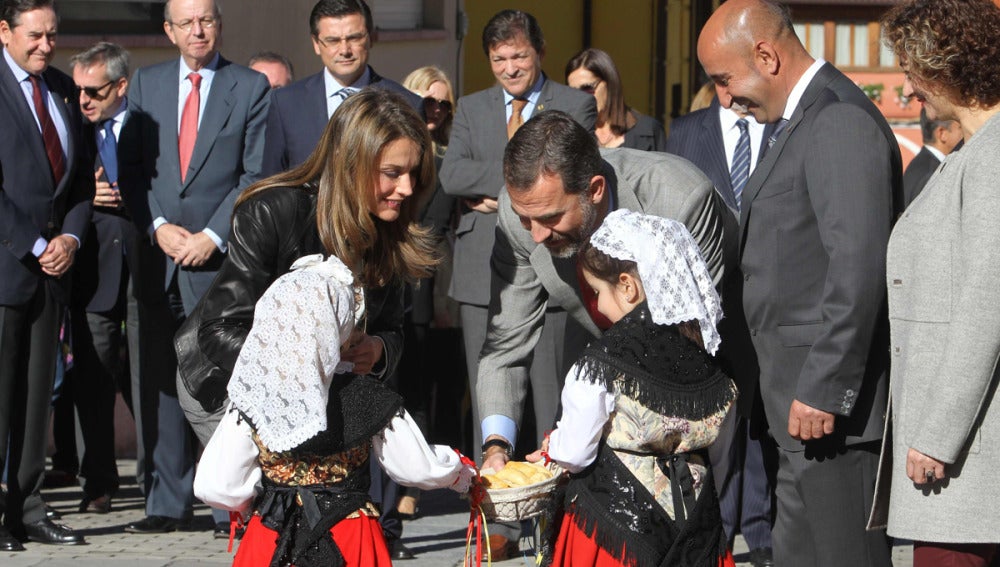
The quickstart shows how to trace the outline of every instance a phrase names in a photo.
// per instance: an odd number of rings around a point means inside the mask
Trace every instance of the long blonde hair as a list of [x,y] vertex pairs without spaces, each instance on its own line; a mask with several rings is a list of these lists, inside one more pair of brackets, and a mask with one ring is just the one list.
[[[298,167],[263,180],[247,188],[237,200],[237,205],[270,188],[318,185],[316,221],[319,235],[326,252],[336,256],[353,270],[360,283],[369,287],[382,286],[399,277],[412,280],[430,276],[439,260],[431,232],[415,223],[420,209],[432,192],[436,182],[431,140],[422,119],[401,96],[383,89],[367,88],[347,99],[334,113],[313,153]],[[408,139],[417,144],[420,154],[419,169],[411,197],[403,201],[398,220],[391,222],[381,221],[371,213],[376,203],[375,186],[378,180],[381,157],[387,146],[400,139]]]

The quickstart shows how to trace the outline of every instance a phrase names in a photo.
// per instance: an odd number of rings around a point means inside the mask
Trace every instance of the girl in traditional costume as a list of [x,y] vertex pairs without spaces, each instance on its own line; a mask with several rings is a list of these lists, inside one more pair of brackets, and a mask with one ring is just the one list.
[[557,495],[557,510],[551,528],[551,564],[557,566],[668,566],[714,567],[731,564],[705,449],[714,441],[737,393],[734,383],[719,368],[712,356],[721,342],[715,326],[722,316],[719,298],[695,241],[680,222],[620,209],[611,213],[578,254],[584,277],[596,294],[598,310],[615,324],[599,340],[589,345],[568,373],[562,393],[562,416],[539,452],[529,456],[529,461],[550,458],[571,473],[564,490]]

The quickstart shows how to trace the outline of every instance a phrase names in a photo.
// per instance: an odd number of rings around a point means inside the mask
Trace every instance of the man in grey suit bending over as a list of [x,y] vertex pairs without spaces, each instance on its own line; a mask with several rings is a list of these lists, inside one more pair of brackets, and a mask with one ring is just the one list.
[[[492,17],[483,30],[482,45],[498,83],[493,87],[461,98],[458,103],[447,152],[440,173],[442,187],[446,193],[462,198],[464,207],[456,234],[453,272],[449,295],[459,302],[472,400],[474,446],[479,448],[484,438],[480,435],[476,380],[479,356],[485,339],[490,281],[489,257],[493,247],[497,215],[497,197],[503,185],[501,169],[504,149],[510,137],[532,115],[550,109],[562,110],[592,133],[596,117],[596,105],[593,97],[550,80],[542,73],[541,64],[545,51],[544,38],[539,24],[531,14],[513,10],[503,10]],[[562,371],[560,346],[566,315],[557,305],[546,313],[539,351],[529,365],[538,436],[551,425],[557,411]],[[491,528],[492,549],[501,550],[493,556],[506,557],[507,540],[516,538],[515,529]]]
[[499,194],[497,236],[491,259],[491,294],[487,335],[479,365],[478,399],[486,445],[484,467],[501,468],[510,457],[509,447],[515,441],[521,419],[527,380],[526,371],[538,344],[546,305],[559,306],[567,312],[563,360],[568,368],[586,343],[601,333],[590,313],[596,313],[596,298],[591,295],[592,310],[587,308],[576,270],[576,252],[612,209],[624,208],[683,222],[698,243],[717,285],[723,274],[723,204],[715,192],[711,181],[691,163],[673,155],[624,149],[599,150],[594,136],[564,113],[549,110],[527,122],[509,142],[504,159],[506,190]]
[[[218,52],[223,14],[213,0],[169,0],[165,7],[164,31],[180,52],[179,58],[136,71],[128,93],[128,118],[121,132],[119,148],[119,183],[124,201],[140,233],[135,287],[141,332],[139,348],[140,379],[138,432],[143,437],[146,517],[125,527],[129,533],[162,533],[185,526],[192,513],[195,446],[181,405],[187,392],[178,390],[173,335],[211,283],[224,256],[234,201],[240,192],[260,177],[263,134],[267,112],[269,85],[264,75],[223,59]],[[228,530],[228,513],[214,512],[218,534]]]
[[885,533],[864,531],[872,499],[887,396],[888,324],[886,316],[885,253],[893,215],[893,196],[901,183],[900,150],[884,118],[855,84],[829,64],[812,58],[795,36],[787,8],[770,0],[731,0],[718,9],[702,29],[697,56],[714,83],[722,106],[743,105],[761,123],[778,123],[763,159],[743,189],[740,235],[744,311],[759,364],[759,387],[770,432],[778,445],[777,516],[772,535],[775,565],[872,566],[891,565]]

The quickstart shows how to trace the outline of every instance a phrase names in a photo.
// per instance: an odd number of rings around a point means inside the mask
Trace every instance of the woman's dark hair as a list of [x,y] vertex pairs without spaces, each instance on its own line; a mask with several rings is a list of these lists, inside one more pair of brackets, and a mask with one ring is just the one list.
[[636,124],[636,119],[631,110],[625,103],[620,75],[611,57],[605,51],[594,48],[588,48],[583,50],[570,59],[565,68],[565,77],[567,81],[571,73],[581,68],[586,69],[606,84],[607,94],[607,100],[605,108],[599,109],[598,124],[607,123],[615,135],[621,135]]
[[882,19],[885,42],[899,58],[900,62],[916,83],[929,86],[932,92],[936,88],[955,103],[968,107],[993,107],[1000,103],[1000,8],[990,0],[916,0],[896,5]]
[[[614,286],[619,283],[620,274],[628,274],[641,282],[636,262],[629,260],[623,260],[615,258],[594,247],[589,238],[582,246],[578,254],[578,261],[581,269],[589,273],[598,279]],[[704,350],[704,344],[699,325],[697,319],[676,324],[679,333],[699,346]]]

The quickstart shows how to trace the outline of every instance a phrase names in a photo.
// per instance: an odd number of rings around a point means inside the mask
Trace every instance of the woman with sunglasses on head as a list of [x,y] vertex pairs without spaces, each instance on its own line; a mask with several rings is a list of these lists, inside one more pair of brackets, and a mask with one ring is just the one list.
[[[388,556],[376,509],[368,498],[370,438],[399,413],[398,397],[377,383],[394,372],[402,351],[403,283],[430,275],[437,261],[434,236],[414,222],[423,200],[435,183],[432,144],[423,121],[400,95],[381,89],[366,89],[348,98],[334,113],[313,153],[302,165],[252,185],[236,201],[227,256],[215,280],[176,338],[182,383],[207,410],[222,401],[210,395],[225,389],[253,325],[257,302],[277,279],[290,271],[297,259],[314,254],[334,256],[345,266],[362,292],[365,315],[338,351],[339,361],[351,364],[349,375],[326,377],[330,403],[316,418],[331,425],[307,440],[273,447],[258,443],[265,495],[254,503],[255,520],[249,525],[236,559],[239,564],[269,563],[275,553],[275,564],[342,564],[310,560],[314,542],[326,553],[337,552],[350,565],[388,565]],[[304,410],[295,404],[274,404],[264,410],[270,422],[297,427]],[[286,508],[288,487],[307,487],[318,506]],[[365,403],[346,404],[336,388],[350,384],[357,399]],[[287,308],[283,325],[308,317]],[[222,412],[216,408],[206,419],[220,419]],[[297,341],[284,341],[290,353]]]
[[[891,336],[891,437],[886,434],[882,467],[878,489],[876,511],[888,492],[887,532],[890,536],[914,541],[913,567],[948,565],[986,567],[997,557],[1000,546],[1000,491],[996,479],[1000,463],[1000,399],[998,395],[1000,344],[1000,304],[997,285],[1000,243],[996,220],[1000,213],[1000,159],[1000,7],[989,0],[916,0],[898,4],[881,19],[886,44],[894,51],[905,74],[903,93],[921,102],[931,120],[957,120],[965,134],[964,148],[947,156],[895,225],[887,249],[888,310]],[[874,516],[872,524],[886,526],[885,518]]]
[[622,147],[648,151],[666,151],[666,135],[662,124],[654,118],[642,114],[629,107],[625,103],[620,75],[611,57],[604,51],[594,48],[588,48],[575,55],[567,64],[565,69],[566,81],[569,86],[592,94],[596,99],[598,113],[595,131],[600,146],[605,148]]

